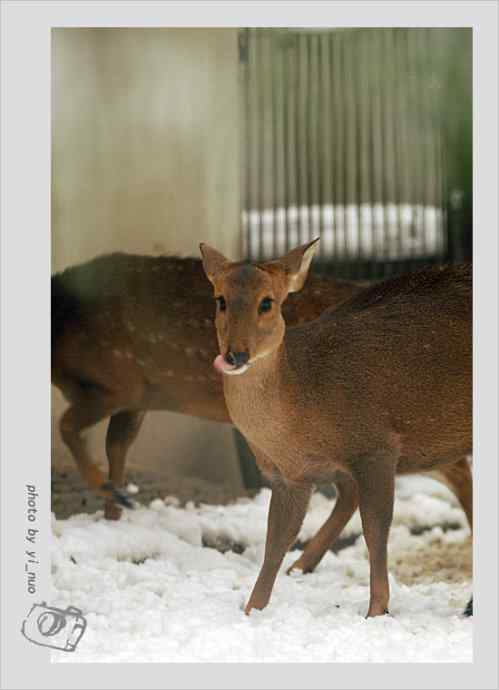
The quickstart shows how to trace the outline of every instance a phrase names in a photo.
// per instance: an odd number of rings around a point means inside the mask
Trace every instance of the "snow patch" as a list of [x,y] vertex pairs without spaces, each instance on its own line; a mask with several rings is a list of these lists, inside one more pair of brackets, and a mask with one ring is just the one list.
[[[366,620],[369,592],[369,569],[363,536],[337,554],[328,552],[314,574],[286,576],[284,571],[301,553],[289,552],[275,585],[271,603],[264,611],[255,611],[247,618],[242,610],[256,579],[263,556],[270,491],[262,490],[253,500],[242,499],[229,506],[180,506],[174,498],[153,501],[149,506],[126,512],[118,523],[105,521],[101,512],[52,521],[53,606],[79,606],[89,625],[75,653],[53,652],[54,662],[184,662],[203,661],[314,662],[318,661],[467,662],[472,661],[472,621],[460,615],[471,592],[470,582],[446,582],[437,568],[429,581],[407,586],[391,575],[391,616]],[[443,544],[453,548],[468,548],[469,534],[465,519],[452,494],[434,481],[411,477],[398,480],[394,520],[389,547],[391,561]],[[314,494],[299,539],[305,541],[315,533],[335,505],[333,500]],[[241,553],[206,548],[205,543],[237,544]],[[361,532],[360,519],[357,513],[346,527],[346,535]],[[444,533],[438,524],[460,524],[460,529]],[[413,527],[434,528],[417,535],[410,533]]]

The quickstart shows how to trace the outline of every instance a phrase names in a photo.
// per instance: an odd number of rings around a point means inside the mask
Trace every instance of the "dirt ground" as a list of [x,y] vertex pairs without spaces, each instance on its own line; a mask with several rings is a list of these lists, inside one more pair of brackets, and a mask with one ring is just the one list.
[[[185,476],[181,477],[176,474],[162,475],[148,469],[144,469],[130,464],[127,468],[127,481],[139,488],[138,494],[130,495],[132,499],[146,505],[156,498],[164,498],[170,495],[176,496],[182,505],[192,500],[195,504],[203,503],[210,504],[226,504],[243,495],[250,496],[250,492],[235,491],[230,484],[216,483],[200,478]],[[88,490],[77,470],[69,466],[59,468],[52,468],[51,490],[52,494],[52,511],[58,519],[65,519],[72,515],[80,513],[92,513],[103,508],[103,500]]]
[[472,578],[472,547],[471,538],[463,542],[449,544],[437,539],[429,544],[424,546],[398,553],[396,558],[389,558],[389,568],[399,583],[407,585],[418,584],[429,584],[435,582],[435,574],[438,573],[438,582],[457,583],[471,582]]

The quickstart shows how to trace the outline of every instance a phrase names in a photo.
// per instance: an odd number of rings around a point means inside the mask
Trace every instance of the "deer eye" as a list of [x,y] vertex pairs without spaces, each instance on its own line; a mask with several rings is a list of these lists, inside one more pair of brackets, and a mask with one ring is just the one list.
[[220,296],[215,298],[218,305],[220,311],[223,312],[226,310],[226,302],[224,297],[222,296]]
[[259,314],[265,313],[270,311],[272,307],[273,300],[269,297],[265,297],[260,303],[258,310]]

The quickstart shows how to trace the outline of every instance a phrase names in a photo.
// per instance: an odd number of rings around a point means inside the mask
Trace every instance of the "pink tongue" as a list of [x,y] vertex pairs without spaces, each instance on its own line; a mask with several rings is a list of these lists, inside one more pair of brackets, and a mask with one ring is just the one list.
[[214,368],[218,371],[222,373],[233,370],[237,367],[228,363],[222,355],[218,355],[215,359],[213,363]]

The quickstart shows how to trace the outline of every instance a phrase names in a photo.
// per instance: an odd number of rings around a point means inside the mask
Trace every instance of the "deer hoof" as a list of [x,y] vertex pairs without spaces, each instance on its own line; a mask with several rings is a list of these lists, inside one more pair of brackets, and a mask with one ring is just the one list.
[[473,616],[473,598],[471,598],[466,607],[463,613],[464,616],[469,617]]
[[104,508],[104,516],[106,520],[115,521],[120,520],[122,513],[122,509],[113,502],[109,500],[110,501],[106,501]]
[[103,494],[108,498],[112,499],[112,501],[118,505],[123,506],[132,510],[134,507],[133,503],[125,490],[116,488],[111,482],[105,482],[100,488]]
[[118,505],[122,505],[127,508],[132,509],[134,508],[134,504],[128,496],[126,492],[115,488],[112,493],[113,498]]
[[252,609],[262,610],[266,607],[268,603],[269,597],[256,597],[252,595],[249,600],[245,607],[244,612],[247,616],[251,613]]
[[302,558],[300,558],[296,561],[287,569],[286,574],[290,575],[294,572],[298,572],[304,574],[312,573],[315,569],[315,565],[311,564],[307,564]]
[[389,615],[389,611],[388,608],[387,608],[371,607],[366,615],[366,619],[373,617],[381,616],[385,615]]

